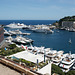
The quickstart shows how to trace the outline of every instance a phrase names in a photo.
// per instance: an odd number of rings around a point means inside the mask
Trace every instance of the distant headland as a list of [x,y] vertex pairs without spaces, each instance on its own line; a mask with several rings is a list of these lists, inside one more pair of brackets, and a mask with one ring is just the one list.
[[61,18],[58,22],[57,20],[54,24],[57,28],[62,29],[73,31],[75,31],[74,28],[75,30],[75,16],[67,16],[63,18]]

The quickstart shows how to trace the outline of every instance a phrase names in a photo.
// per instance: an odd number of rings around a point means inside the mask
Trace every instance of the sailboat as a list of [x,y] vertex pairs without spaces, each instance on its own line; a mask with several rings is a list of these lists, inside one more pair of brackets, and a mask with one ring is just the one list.
[[71,45],[72,42],[70,38],[69,42]]

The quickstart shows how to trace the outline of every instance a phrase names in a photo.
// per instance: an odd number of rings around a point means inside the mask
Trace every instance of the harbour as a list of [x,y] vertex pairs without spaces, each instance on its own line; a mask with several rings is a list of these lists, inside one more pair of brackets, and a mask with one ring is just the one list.
[[[59,51],[59,50],[63,50],[64,52],[67,53],[67,52],[71,51],[72,53],[75,53],[75,48],[74,48],[75,40],[74,39],[75,38],[75,32],[69,32],[65,30],[59,30],[59,29],[55,29],[53,30],[54,32],[53,34],[35,33],[36,32],[29,31],[24,29],[18,29],[24,33],[31,33],[31,35],[30,36],[25,36],[34,40],[35,42],[32,44],[37,46],[45,46],[46,47],[52,48],[55,49]],[[41,21],[42,23],[40,23],[39,25],[41,24],[46,24],[48,25],[56,21],[55,20],[50,22],[48,21],[43,21],[43,22]],[[17,30],[12,28],[4,28],[9,31],[9,30]],[[26,21],[25,24],[28,24],[29,22],[33,22],[33,21]],[[71,41],[73,42],[70,44],[68,42],[71,37]],[[35,25],[36,21],[34,21],[34,23],[32,23],[32,24],[30,23],[31,25],[33,24],[33,25]],[[17,23],[20,22],[21,23],[21,21],[14,21],[17,22]],[[9,23],[9,22],[11,22],[11,21],[8,21],[6,22],[7,25],[7,22]],[[40,21],[39,22],[37,21],[38,23],[37,23],[37,26]],[[46,23],[43,23],[43,22],[46,22]],[[48,24],[48,23],[50,23]],[[12,21],[13,22],[13,21]],[[24,21],[23,21],[24,22]],[[14,37],[14,36],[13,36]],[[39,39],[39,40],[38,40]]]
[[0,0],[0,10],[1,8],[0,15],[0,75],[75,75],[75,7],[75,0],[68,1],[66,0],[35,0]]
[[[50,67],[50,71],[47,70],[48,66],[52,66],[50,65],[53,64],[54,64],[58,66],[62,69],[63,72],[67,73],[67,72],[71,70],[69,69],[73,69],[75,62],[75,50],[73,48],[75,47],[72,47],[74,43],[73,39],[74,35],[73,37],[72,32],[69,32],[64,30],[60,30],[53,27],[53,28],[51,27],[50,31],[51,29],[50,33],[46,33],[46,31],[50,30],[47,28],[50,28],[51,24],[46,25],[42,24],[43,25],[34,25],[29,28],[29,30],[27,29],[26,31],[26,29],[22,29],[22,26],[21,28],[15,27],[15,29],[10,27],[4,27],[6,32],[8,33],[8,31],[10,35],[11,33],[16,35],[15,37],[14,35],[5,36],[6,43],[7,42],[11,44],[15,44],[16,46],[14,47],[19,47],[17,48],[22,49],[22,51],[11,55],[9,54],[7,54],[11,56],[5,56],[5,58],[10,58],[10,60],[15,60],[15,58],[17,62],[18,60],[20,65],[22,63],[23,65],[23,61],[32,62],[30,63],[36,65],[37,63],[37,67],[35,66],[36,67],[32,66],[33,67],[29,66],[30,71],[31,70],[35,72],[34,73],[36,72],[36,74],[38,73],[42,73],[43,75],[42,70],[44,71],[44,70],[48,72],[47,73],[51,74],[51,67]],[[44,64],[45,62],[45,65],[43,69],[41,66],[38,67],[39,62],[40,64]],[[21,35],[24,33],[29,33],[32,35]],[[38,29],[39,30],[37,31],[37,28],[41,28],[41,30]],[[26,28],[29,26],[27,24]],[[9,50],[5,48],[6,51]],[[43,29],[43,27],[45,28],[47,29]],[[32,30],[36,30],[35,32]],[[25,73],[23,72],[25,75],[26,73],[25,71]],[[28,65],[26,64],[25,64],[26,66]],[[46,72],[44,73],[45,75],[46,73]],[[28,72],[30,73],[29,70]],[[37,32],[39,31],[41,32]],[[70,35],[71,33],[71,37]],[[11,51],[13,51],[12,49]],[[34,75],[33,73],[32,75]],[[32,28],[33,27],[35,28]],[[18,29],[20,30],[17,30]]]

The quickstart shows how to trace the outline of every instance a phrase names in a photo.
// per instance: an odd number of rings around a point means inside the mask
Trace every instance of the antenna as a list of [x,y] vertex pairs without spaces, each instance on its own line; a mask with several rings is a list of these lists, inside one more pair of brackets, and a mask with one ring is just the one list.
[[70,56],[71,55],[71,51],[69,51]]
[[44,63],[45,61],[45,56],[46,52],[45,54],[45,48],[44,51]]

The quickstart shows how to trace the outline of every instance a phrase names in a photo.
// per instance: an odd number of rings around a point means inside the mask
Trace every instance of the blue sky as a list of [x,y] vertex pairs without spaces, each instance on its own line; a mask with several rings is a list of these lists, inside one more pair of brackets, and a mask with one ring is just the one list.
[[0,0],[0,20],[58,20],[63,17],[67,16],[71,16],[75,15],[75,0]]

